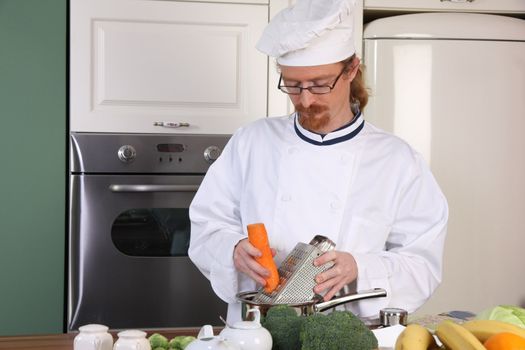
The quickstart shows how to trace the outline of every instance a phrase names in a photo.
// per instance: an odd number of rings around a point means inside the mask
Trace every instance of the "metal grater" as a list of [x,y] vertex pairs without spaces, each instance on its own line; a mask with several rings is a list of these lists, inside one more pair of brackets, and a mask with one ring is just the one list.
[[317,234],[308,244],[299,242],[282,263],[278,269],[280,279],[278,287],[272,293],[266,293],[263,286],[253,298],[253,302],[268,304],[285,304],[302,303],[312,300],[315,295],[313,289],[316,285],[315,276],[333,266],[332,262],[317,267],[313,265],[313,260],[325,252],[335,248],[335,243],[328,238]]

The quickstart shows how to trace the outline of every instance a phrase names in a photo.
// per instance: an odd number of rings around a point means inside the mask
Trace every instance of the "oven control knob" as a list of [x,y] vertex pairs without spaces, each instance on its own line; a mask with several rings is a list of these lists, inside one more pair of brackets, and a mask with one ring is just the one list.
[[121,147],[120,147],[118,151],[118,156],[119,160],[125,163],[130,163],[134,161],[136,157],[136,151],[133,146],[129,145],[125,145]]
[[204,157],[207,162],[211,164],[212,163],[216,160],[217,160],[221,153],[221,149],[219,147],[215,146],[210,146],[206,148],[204,152]]

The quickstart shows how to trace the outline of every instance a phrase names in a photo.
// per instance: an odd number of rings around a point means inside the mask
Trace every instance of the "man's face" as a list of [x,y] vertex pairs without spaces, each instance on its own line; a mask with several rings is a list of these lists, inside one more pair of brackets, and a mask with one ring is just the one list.
[[[300,94],[296,95],[289,94],[290,99],[299,115],[299,122],[304,128],[317,133],[328,133],[342,126],[350,121],[353,117],[350,107],[349,99],[350,93],[350,76],[351,72],[343,72],[343,64],[339,63],[325,65],[304,67],[285,66],[281,66],[282,81],[280,85],[305,87],[314,86],[332,86],[336,80],[334,88],[328,94],[314,94],[307,90],[302,90]],[[337,78],[342,73],[338,80]]]

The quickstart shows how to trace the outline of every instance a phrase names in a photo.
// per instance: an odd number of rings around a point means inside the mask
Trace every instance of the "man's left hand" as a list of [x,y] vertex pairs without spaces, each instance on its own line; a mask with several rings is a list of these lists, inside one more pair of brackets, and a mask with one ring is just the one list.
[[314,266],[320,266],[330,261],[335,264],[328,270],[317,275],[316,278],[317,285],[314,289],[314,292],[320,294],[324,291],[328,291],[324,296],[324,300],[327,301],[331,299],[334,295],[346,285],[354,281],[357,277],[357,265],[354,258],[350,253],[339,251],[328,251],[323,254],[314,260]]

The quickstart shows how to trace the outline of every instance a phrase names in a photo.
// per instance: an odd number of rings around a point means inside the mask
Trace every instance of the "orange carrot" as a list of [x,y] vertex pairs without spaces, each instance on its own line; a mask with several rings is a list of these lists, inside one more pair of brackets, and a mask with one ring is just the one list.
[[260,250],[262,254],[256,261],[261,265],[270,271],[270,276],[266,278],[265,291],[266,293],[270,293],[275,290],[279,283],[279,276],[276,264],[273,259],[266,230],[263,223],[256,223],[247,225],[248,235],[249,242],[255,247]]

